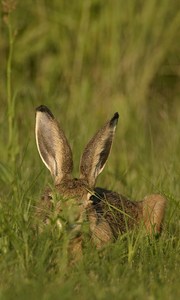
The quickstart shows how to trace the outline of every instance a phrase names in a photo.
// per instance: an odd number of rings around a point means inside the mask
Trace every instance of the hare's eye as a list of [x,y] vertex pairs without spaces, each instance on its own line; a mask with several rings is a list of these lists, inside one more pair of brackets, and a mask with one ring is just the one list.
[[88,201],[91,201],[89,202],[94,203],[97,199],[96,195],[93,193],[88,193],[87,197]]
[[98,204],[101,200],[101,199],[97,194],[93,193],[89,193],[88,195],[89,195],[88,201],[91,202],[92,205],[94,205]]

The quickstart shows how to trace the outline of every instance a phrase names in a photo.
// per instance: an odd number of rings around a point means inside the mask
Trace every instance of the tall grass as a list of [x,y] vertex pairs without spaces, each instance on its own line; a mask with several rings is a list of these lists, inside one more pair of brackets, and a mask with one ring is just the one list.
[[[1,5],[2,9],[0,27],[1,32],[0,51],[1,62],[0,75],[0,263],[0,298],[5,299],[17,298],[68,299],[104,299],[112,297],[119,299],[179,299],[179,252],[180,248],[179,237],[179,186],[180,178],[179,155],[180,151],[179,62],[179,1],[162,0],[105,1],[99,0],[53,1],[16,1],[4,0]],[[34,108],[42,103],[48,105],[60,121],[73,149],[75,164],[74,176],[78,176],[78,162],[84,146],[96,130],[117,110],[121,115],[113,147],[109,161],[98,182],[99,186],[109,188],[135,199],[142,199],[146,193],[160,192],[166,195],[168,202],[164,225],[164,232],[159,240],[149,239],[142,235],[141,231],[129,233],[120,237],[117,242],[99,252],[86,242],[82,259],[75,266],[69,266],[67,253],[68,241],[68,234],[60,232],[53,222],[39,235],[34,228],[34,209],[45,185],[52,184],[50,176],[42,165],[37,153],[34,136]]]

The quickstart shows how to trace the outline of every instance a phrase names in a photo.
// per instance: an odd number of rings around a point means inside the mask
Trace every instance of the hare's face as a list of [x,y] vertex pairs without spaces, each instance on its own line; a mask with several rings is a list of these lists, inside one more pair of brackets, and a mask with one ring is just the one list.
[[86,181],[82,179],[73,178],[75,179],[70,179],[62,181],[60,184],[56,185],[56,188],[59,194],[67,199],[74,199],[79,207],[81,204],[85,209],[90,202],[90,200],[89,199],[91,195],[91,191]]
[[74,178],[75,179],[62,180],[61,183],[56,185],[55,187],[55,191],[56,199],[55,203],[56,212],[58,212],[59,216],[66,220],[67,223],[74,229],[78,230],[80,229],[80,225],[86,217],[86,212],[87,208],[90,203],[90,201],[88,201],[88,196],[90,197],[89,189],[87,184],[88,183],[83,180]]

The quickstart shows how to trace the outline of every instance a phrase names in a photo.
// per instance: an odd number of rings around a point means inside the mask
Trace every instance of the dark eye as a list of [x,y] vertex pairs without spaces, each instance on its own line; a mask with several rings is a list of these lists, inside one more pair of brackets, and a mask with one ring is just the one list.
[[93,194],[90,198],[90,200],[92,201],[92,205],[93,203],[94,205],[98,203],[99,202],[96,196],[94,195]]
[[96,197],[93,195],[91,195],[89,199],[89,200],[94,201],[92,200]]

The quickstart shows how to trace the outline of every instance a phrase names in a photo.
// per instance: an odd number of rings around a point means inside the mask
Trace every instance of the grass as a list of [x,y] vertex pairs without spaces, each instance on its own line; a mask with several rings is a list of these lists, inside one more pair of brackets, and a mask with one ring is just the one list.
[[[180,174],[179,155],[180,151],[179,60],[179,9],[177,1],[163,0],[104,1],[99,0],[75,1],[37,1],[27,0],[26,3],[6,0],[1,3],[2,8],[0,27],[1,32],[0,53],[1,60],[0,79],[0,224],[0,299],[93,299],[108,299],[112,296],[116,299],[179,299],[180,230],[179,217]],[[141,232],[132,232],[120,237],[117,242],[98,252],[87,242],[84,246],[84,257],[74,266],[68,265],[68,233],[59,231],[53,223],[39,235],[34,228],[34,209],[45,186],[52,183],[50,175],[41,162],[35,145],[34,128],[34,108],[41,104],[48,105],[61,123],[72,146],[74,155],[74,175],[78,176],[78,164],[82,150],[88,140],[99,127],[117,111],[121,114],[110,158],[102,174],[98,180],[98,186],[105,187],[124,194],[133,199],[142,199],[147,193],[162,192],[168,200],[163,233],[159,240],[146,238]]]

